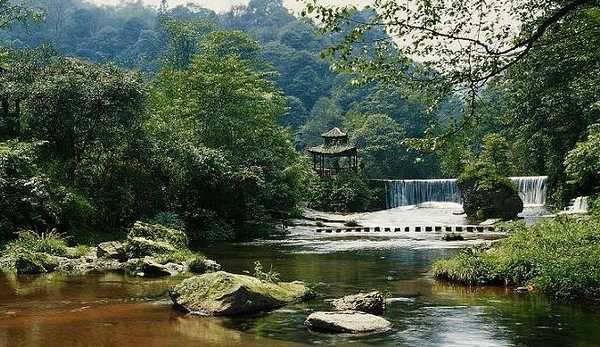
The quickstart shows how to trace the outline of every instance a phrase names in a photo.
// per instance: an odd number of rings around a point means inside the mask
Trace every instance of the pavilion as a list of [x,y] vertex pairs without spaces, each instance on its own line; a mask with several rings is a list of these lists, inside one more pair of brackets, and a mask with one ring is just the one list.
[[358,166],[357,151],[356,147],[348,143],[348,135],[340,130],[336,127],[320,135],[324,140],[323,144],[313,147],[306,150],[313,155],[313,169],[322,177],[335,175],[341,172],[353,171],[357,171]]

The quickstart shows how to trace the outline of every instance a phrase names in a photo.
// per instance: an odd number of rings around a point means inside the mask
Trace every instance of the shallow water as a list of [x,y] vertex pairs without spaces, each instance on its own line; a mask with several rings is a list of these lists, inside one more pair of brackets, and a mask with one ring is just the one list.
[[[428,272],[433,260],[452,255],[460,248],[479,241],[448,243],[438,240],[439,234],[384,236],[317,235],[308,228],[296,228],[286,240],[274,240],[214,246],[204,251],[208,256],[219,261],[227,271],[239,273],[252,270],[254,261],[259,260],[268,268],[271,264],[281,275],[282,280],[304,280],[314,284],[322,296],[308,303],[292,305],[268,314],[232,319],[189,317],[172,310],[165,291],[182,279],[178,278],[151,280],[128,277],[116,274],[81,276],[52,275],[27,277],[0,275],[0,346],[219,346],[349,345],[464,346],[600,346],[600,309],[590,306],[557,304],[540,295],[516,294],[504,288],[468,288],[435,283]],[[303,320],[313,310],[328,308],[327,299],[371,289],[384,290],[390,298],[385,316],[395,325],[393,331],[387,334],[367,337],[338,336],[309,332],[302,327]]]

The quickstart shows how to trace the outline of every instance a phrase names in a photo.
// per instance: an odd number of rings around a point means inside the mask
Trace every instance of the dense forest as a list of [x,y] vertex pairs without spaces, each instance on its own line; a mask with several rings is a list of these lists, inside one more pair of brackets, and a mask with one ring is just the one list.
[[[596,141],[593,124],[599,120],[598,87],[600,36],[592,29],[582,31],[567,43],[559,37],[580,28],[597,28],[600,17],[596,9],[574,13],[557,31],[550,31],[540,39],[546,42],[471,94],[440,84],[437,89],[417,88],[407,79],[388,80],[396,75],[380,67],[398,68],[398,64],[368,64],[348,69],[340,50],[361,26],[335,27],[323,17],[325,32],[308,17],[295,17],[277,0],[255,0],[222,14],[192,6],[169,7],[165,1],[159,9],[128,2],[115,7],[101,7],[77,0],[35,1],[33,18],[15,23],[1,22],[0,99],[2,103],[0,122],[0,205],[5,212],[0,218],[5,239],[21,228],[44,230],[55,228],[72,234],[81,242],[101,231],[111,234],[140,219],[186,228],[195,243],[236,238],[268,229],[274,222],[292,217],[302,202],[324,209],[363,210],[374,198],[363,178],[418,178],[459,176],[467,165],[482,161],[492,162],[501,176],[550,174],[553,205],[561,207],[579,192],[597,192],[598,171],[589,167],[589,156],[582,141]],[[302,149],[320,142],[320,134],[335,126],[343,128],[358,147],[361,160],[361,177],[340,177],[324,183],[315,176]],[[386,33],[372,26],[359,34],[364,47],[347,49],[352,58],[363,52],[372,60],[399,54],[396,46],[379,44],[390,40]],[[403,57],[409,71],[427,70],[430,76],[444,76],[444,72]],[[363,9],[352,14],[352,23],[368,22],[377,15]],[[579,52],[575,57],[564,52]]]

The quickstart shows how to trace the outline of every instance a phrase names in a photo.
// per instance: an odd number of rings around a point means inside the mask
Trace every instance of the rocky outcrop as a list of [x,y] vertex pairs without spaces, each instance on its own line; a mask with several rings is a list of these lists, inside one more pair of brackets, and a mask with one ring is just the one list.
[[100,243],[97,248],[96,254],[98,258],[102,258],[115,259],[121,261],[125,261],[127,258],[125,250],[125,246],[123,243],[116,241],[106,242]]
[[176,248],[166,242],[160,241],[149,240],[141,237],[129,237],[127,243],[127,251],[126,253],[128,258],[140,258],[148,256],[155,256],[162,255],[175,252]]
[[220,270],[221,268],[220,264],[212,260],[199,257],[197,257],[188,264],[189,271],[196,274],[203,274],[209,272],[215,272]]
[[124,269],[128,272],[143,277],[154,277],[173,276],[184,272],[185,266],[182,264],[171,263],[161,264],[151,257],[145,257],[141,259],[137,258],[128,260],[124,266]]
[[43,253],[34,253],[23,251],[16,254],[14,258],[14,268],[18,274],[37,274],[51,272],[58,266],[58,260],[53,256]]
[[126,242],[113,241],[100,243],[97,247],[66,247],[66,251],[62,252],[58,255],[29,251],[22,247],[11,247],[0,255],[0,271],[15,272],[22,274],[35,274],[55,271],[80,274],[116,271],[121,271],[146,277],[171,276],[186,272],[190,268],[197,272],[219,271],[220,267],[217,263],[189,250],[185,233],[158,225],[136,222],[129,232]]
[[183,231],[169,228],[160,225],[144,223],[138,221],[133,225],[128,234],[128,238],[141,238],[157,242],[162,242],[168,244],[174,248],[179,249],[188,248],[188,240],[186,235]]
[[301,282],[273,283],[262,281],[254,277],[218,271],[197,276],[185,280],[168,292],[176,308],[194,314],[216,316],[226,316],[247,314],[271,310],[290,303],[303,301],[313,297],[314,293]]
[[376,315],[380,315],[383,314],[385,307],[385,303],[383,294],[377,291],[375,291],[368,293],[362,293],[346,296],[332,301],[333,306],[336,310],[347,311],[345,310],[360,311]]
[[304,323],[306,327],[312,330],[325,332],[338,333],[365,334],[382,333],[390,330],[393,324],[381,317],[367,313],[356,311],[339,311],[337,312],[315,312],[309,315]]

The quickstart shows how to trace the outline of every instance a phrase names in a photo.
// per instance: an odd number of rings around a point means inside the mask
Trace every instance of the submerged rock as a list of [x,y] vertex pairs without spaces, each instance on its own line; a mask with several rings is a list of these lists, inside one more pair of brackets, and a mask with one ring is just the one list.
[[365,334],[380,333],[385,332],[390,330],[393,324],[381,317],[367,313],[355,311],[340,311],[338,312],[315,312],[309,315],[304,324],[308,329],[325,332],[340,333]]
[[384,295],[378,291],[374,291],[369,293],[362,293],[346,296],[332,301],[332,304],[336,310],[347,311],[345,310],[360,311],[377,315],[382,315],[385,308]]
[[115,259],[103,258],[99,258],[91,256],[86,256],[78,258],[58,258],[59,264],[55,270],[61,272],[81,274],[94,273],[101,273],[111,271],[118,271],[122,269],[122,263]]
[[314,293],[301,282],[281,282],[277,284],[263,281],[251,276],[234,274],[219,271],[186,279],[173,289],[169,293],[175,307],[194,314],[219,316],[226,315],[239,315],[271,310],[289,303],[300,302],[313,297]]
[[106,242],[100,243],[97,247],[96,254],[98,258],[104,258],[115,259],[121,261],[125,261],[127,257],[125,251],[125,247],[123,243],[116,241]]

